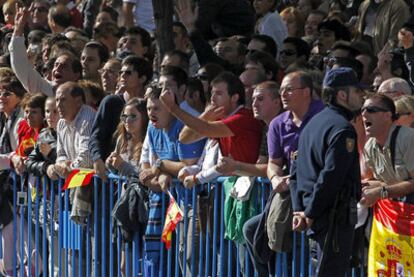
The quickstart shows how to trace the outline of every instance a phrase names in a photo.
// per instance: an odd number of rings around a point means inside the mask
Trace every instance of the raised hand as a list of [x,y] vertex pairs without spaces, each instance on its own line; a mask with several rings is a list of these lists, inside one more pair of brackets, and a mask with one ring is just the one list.
[[195,23],[198,16],[198,7],[196,7],[194,11],[192,8],[191,1],[189,0],[177,0],[175,8],[175,11],[178,16],[180,20],[186,28],[189,33],[195,29]]
[[18,3],[17,5],[16,3],[16,13],[15,18],[14,35],[17,36],[23,36],[24,34],[24,29],[28,22],[30,17],[30,13],[28,8],[26,7],[19,7]]
[[404,28],[403,28],[399,31],[398,35],[398,39],[404,49],[407,49],[412,47],[413,45],[413,41],[414,41],[413,37],[413,33],[410,31]]

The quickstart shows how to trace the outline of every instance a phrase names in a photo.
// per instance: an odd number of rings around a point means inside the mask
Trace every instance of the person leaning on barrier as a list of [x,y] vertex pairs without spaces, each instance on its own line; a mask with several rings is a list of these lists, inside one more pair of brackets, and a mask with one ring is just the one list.
[[[72,82],[68,82],[58,87],[56,94],[56,104],[60,119],[57,126],[57,157],[56,162],[53,168],[54,172],[62,178],[68,177],[72,170],[76,168],[92,168],[92,161],[88,145],[91,133],[93,120],[96,112],[90,107],[85,104],[85,96],[83,90],[77,83]],[[90,195],[91,197],[91,186],[74,188],[71,199],[73,201],[71,219],[84,225],[87,216],[91,213],[92,209]],[[83,201],[76,203],[76,196],[72,196],[77,194],[80,198],[85,197]],[[81,191],[88,192],[84,194]]]
[[26,164],[27,172],[36,176],[42,176],[47,175],[52,179],[57,179],[58,176],[52,170],[50,176],[48,172],[49,167],[55,163],[56,159],[57,136],[56,129],[59,117],[56,107],[56,102],[54,97],[50,97],[46,100],[45,107],[45,119],[47,123],[47,127],[42,130],[39,135],[35,147],[28,157]]
[[113,140],[113,136],[119,123],[121,112],[126,102],[135,97],[143,98],[145,91],[144,87],[152,78],[153,73],[151,65],[147,60],[134,55],[130,55],[122,61],[122,65],[115,94],[106,96],[101,102],[98,108],[97,114],[93,124],[89,147],[93,161],[93,166],[97,175],[104,180],[106,180],[106,168],[104,162],[110,154],[114,147]]
[[[187,143],[197,141],[205,137],[215,138],[219,141],[219,145],[222,155],[244,163],[256,164],[258,158],[262,132],[262,124],[258,120],[254,119],[251,110],[244,107],[245,101],[244,86],[236,75],[229,72],[221,72],[212,82],[212,90],[211,103],[214,108],[208,112],[203,113],[199,118],[195,117],[186,112],[175,103],[174,96],[171,92],[167,91],[163,92],[161,96],[161,100],[174,116],[186,125],[180,133],[180,142]],[[219,254],[225,256],[225,252]],[[229,170],[230,169],[226,169],[222,172]]]
[[14,168],[17,174],[22,175],[26,170],[26,163],[28,156],[34,148],[40,132],[44,127],[44,105],[46,100],[46,96],[41,93],[36,94],[26,94],[21,103],[22,107],[24,111],[24,119],[19,122],[18,131],[18,145],[16,149],[14,154],[11,159]]
[[[201,140],[190,144],[183,144],[178,139],[179,133],[183,127],[183,123],[175,118],[169,111],[167,107],[160,100],[161,90],[155,87],[147,91],[145,97],[147,101],[147,111],[150,122],[148,129],[146,138],[149,144],[150,151],[153,155],[153,162],[141,162],[140,181],[151,189],[149,200],[149,217],[145,237],[145,247],[146,255],[144,258],[144,270],[147,277],[152,268],[156,273],[160,268],[160,258],[159,253],[163,222],[161,222],[162,193],[168,189],[172,180],[184,166],[195,164],[202,152],[205,141]],[[196,237],[196,232],[186,231],[182,226],[180,234],[180,258],[183,251],[184,240],[191,241],[192,237]],[[177,105],[175,92],[171,86],[166,85],[162,87],[162,91],[171,95],[175,105]],[[192,227],[192,223],[193,218],[192,211],[189,207],[184,207],[183,211],[187,211],[188,225]],[[184,188],[180,183],[176,187],[177,193],[182,196],[184,195]],[[191,253],[188,253],[186,262],[183,262],[181,257],[181,266],[187,265],[191,260]],[[179,204],[183,207],[184,201],[180,198]],[[197,249],[193,255],[198,255]],[[187,273],[190,274],[191,270],[187,269]],[[191,196],[188,203],[192,203]]]
[[[392,100],[384,95],[373,95],[366,100],[362,108],[362,116],[366,133],[369,138],[364,147],[364,154],[368,167],[372,170],[373,176],[363,188],[361,203],[368,207],[373,205],[378,200],[386,198],[396,198],[403,202],[414,204],[414,154],[412,144],[414,137],[414,129],[403,126],[397,127],[395,123],[397,118],[395,106]],[[395,132],[395,145],[392,145],[392,137]],[[384,154],[389,152],[394,153],[393,155]]]
[[[312,100],[313,83],[310,75],[301,71],[297,71],[286,75],[283,80],[280,90],[282,106],[286,111],[276,117],[270,122],[267,137],[268,159],[267,175],[271,183],[273,191],[272,196],[278,193],[280,198],[280,203],[284,200],[290,202],[289,191],[289,177],[283,167],[290,168],[291,160],[295,158],[299,135],[303,129],[312,117],[323,109],[323,105],[320,101]],[[269,268],[263,259],[258,259],[258,254],[255,248],[254,241],[255,230],[261,227],[259,225],[262,217],[266,215],[263,213],[249,220],[245,225],[243,229],[248,245],[248,249],[251,255],[254,266],[260,276],[267,276],[269,273]],[[271,241],[274,246],[275,242],[290,241],[289,239],[284,239],[286,235],[275,231],[266,238],[267,245],[270,238],[278,238]],[[285,250],[272,247],[272,250]],[[269,198],[268,201],[273,201],[273,198]],[[289,231],[287,236],[291,236]],[[274,270],[270,267],[270,272]]]
[[[13,245],[14,227],[13,227],[12,192],[12,180],[9,178],[11,166],[11,157],[17,147],[18,135],[18,127],[23,117],[23,110],[19,105],[26,92],[23,87],[13,72],[10,68],[0,68],[0,105],[1,109],[0,118],[0,204],[0,224],[2,232],[3,262],[4,271],[6,276],[13,276],[13,255],[16,245]],[[20,220],[18,214],[15,219],[16,226],[20,226]]]
[[330,70],[326,74],[323,84],[323,99],[327,102],[328,106],[311,120],[303,130],[299,139],[297,160],[293,163],[291,171],[290,184],[294,214],[292,226],[294,231],[307,230],[309,236],[315,240],[319,248],[317,274],[319,276],[345,276],[349,269],[354,233],[354,227],[357,220],[357,203],[360,199],[361,189],[359,160],[356,131],[349,121],[354,117],[354,113],[360,110],[363,103],[363,93],[359,86],[359,82],[355,72],[350,68],[343,67]]

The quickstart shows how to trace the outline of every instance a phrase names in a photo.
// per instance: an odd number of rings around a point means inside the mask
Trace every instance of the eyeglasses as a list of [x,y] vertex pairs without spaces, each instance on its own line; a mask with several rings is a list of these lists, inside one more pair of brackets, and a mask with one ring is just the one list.
[[125,123],[132,122],[136,121],[138,117],[136,116],[138,115],[131,114],[133,115],[122,114],[120,117],[121,121]]
[[9,97],[13,95],[14,95],[14,93],[10,91],[4,90],[2,91],[0,91],[0,97]]
[[295,90],[301,90],[305,88],[306,87],[291,88],[293,87],[282,87],[284,88],[280,88],[280,94],[287,93],[288,95],[292,95]]
[[280,53],[281,55],[292,56],[297,54],[297,52],[293,50],[291,50],[287,49],[289,50],[284,50],[280,51]]
[[133,72],[132,70],[126,70],[122,71],[123,70],[119,71],[119,75],[123,75],[121,74],[126,73],[124,74],[130,76],[134,73]]
[[366,112],[371,114],[381,112],[390,112],[390,110],[380,107],[376,106],[366,106],[368,107],[363,107],[361,110],[361,112]]

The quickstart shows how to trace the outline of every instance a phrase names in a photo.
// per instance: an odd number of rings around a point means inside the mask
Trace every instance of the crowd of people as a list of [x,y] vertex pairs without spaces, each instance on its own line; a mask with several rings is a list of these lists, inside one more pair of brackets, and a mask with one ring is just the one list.
[[[304,243],[317,265],[315,272],[319,276],[344,276],[353,265],[366,266],[366,256],[361,254],[368,244],[370,209],[378,200],[388,198],[414,204],[414,148],[409,147],[414,140],[414,70],[414,18],[410,12],[414,6],[411,0],[175,0],[172,30],[174,46],[161,57],[155,33],[154,12],[151,0],[55,0],[0,0],[2,7],[0,41],[0,218],[3,248],[2,271],[3,276],[13,276],[13,221],[20,222],[19,213],[14,219],[9,172],[13,170],[19,175],[46,176],[52,180],[68,177],[75,168],[90,168],[105,182],[109,172],[124,176],[140,190],[140,213],[146,213],[142,232],[144,277],[163,268],[160,249],[163,224],[161,206],[175,178],[180,181],[173,189],[182,196],[186,190],[195,188],[198,196],[213,192],[206,186],[220,176],[229,176],[223,184],[225,192],[224,217],[239,205],[246,207],[257,192],[254,177],[268,178],[271,192],[265,210],[251,209],[235,222],[225,217],[226,237],[237,245],[241,274],[247,276],[244,259],[251,263],[258,276],[274,275],[274,253],[292,250],[292,232],[306,231],[307,239]],[[178,201],[185,208],[188,225],[182,225],[178,242],[180,269],[188,276],[197,271],[192,260],[198,259],[198,252],[187,247],[203,232],[202,222],[210,220],[193,211],[191,195],[188,202]],[[70,218],[83,227],[93,213],[93,187],[85,186],[71,189]],[[256,237],[258,232],[264,232],[265,238],[259,246]],[[219,267],[225,273],[232,265],[226,264]],[[57,266],[56,261],[42,272]],[[125,271],[125,256],[120,262]],[[79,258],[73,252],[68,259]]]

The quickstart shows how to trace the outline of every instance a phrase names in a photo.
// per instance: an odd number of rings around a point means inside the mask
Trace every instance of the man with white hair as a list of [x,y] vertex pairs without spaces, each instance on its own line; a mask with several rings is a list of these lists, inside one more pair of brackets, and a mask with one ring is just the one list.
[[377,92],[385,95],[393,99],[394,100],[398,98],[403,95],[411,95],[412,93],[411,88],[408,82],[401,78],[395,77],[386,80],[382,82]]

